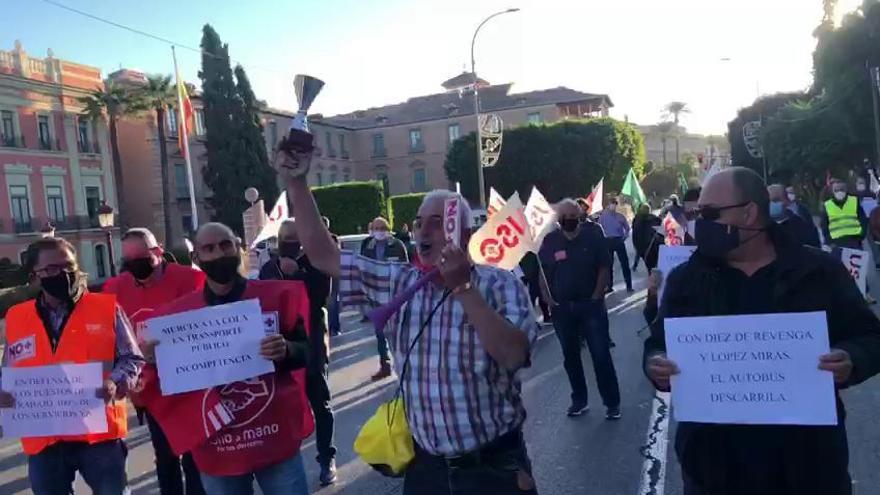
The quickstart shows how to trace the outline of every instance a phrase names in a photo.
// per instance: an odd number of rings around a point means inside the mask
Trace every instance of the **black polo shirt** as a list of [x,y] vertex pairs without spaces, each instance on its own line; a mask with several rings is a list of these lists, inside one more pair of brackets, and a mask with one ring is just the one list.
[[600,226],[592,222],[581,223],[578,235],[572,239],[567,239],[561,230],[555,230],[546,236],[539,253],[540,260],[544,267],[551,293],[555,301],[560,302],[589,300],[595,292],[599,268],[612,266],[606,239]]

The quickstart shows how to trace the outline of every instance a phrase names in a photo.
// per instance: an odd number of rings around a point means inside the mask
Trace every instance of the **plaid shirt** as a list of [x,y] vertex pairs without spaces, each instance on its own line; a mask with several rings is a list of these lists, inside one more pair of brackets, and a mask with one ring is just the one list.
[[[418,445],[431,454],[448,455],[472,451],[521,426],[527,417],[520,395],[521,383],[517,373],[504,370],[489,355],[480,342],[475,329],[468,324],[462,305],[450,295],[438,309],[413,350],[403,386],[403,392],[410,429]],[[412,285],[422,273],[407,263],[375,261],[343,250],[339,300],[344,304],[360,306],[363,311],[388,303],[394,295]],[[476,287],[490,306],[529,338],[530,346],[536,341],[538,330],[525,287],[512,273],[491,267],[477,266],[473,277]],[[398,376],[402,373],[407,351],[428,315],[441,299],[444,288],[429,283],[393,316],[385,330],[394,355]]]

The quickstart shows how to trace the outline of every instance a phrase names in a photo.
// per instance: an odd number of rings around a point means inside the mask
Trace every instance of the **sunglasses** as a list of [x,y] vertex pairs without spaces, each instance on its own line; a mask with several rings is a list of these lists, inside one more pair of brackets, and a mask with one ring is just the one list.
[[704,206],[695,210],[696,217],[708,221],[717,221],[720,217],[722,211],[734,208],[744,207],[752,202],[745,202],[737,204],[717,207],[711,206]]

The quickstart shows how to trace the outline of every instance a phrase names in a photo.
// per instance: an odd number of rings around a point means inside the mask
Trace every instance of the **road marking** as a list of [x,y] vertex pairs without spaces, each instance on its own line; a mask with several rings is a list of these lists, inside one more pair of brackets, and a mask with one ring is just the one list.
[[639,495],[663,495],[665,484],[669,416],[670,394],[666,392],[657,392],[652,400],[652,411],[648,427],[645,444],[639,450],[644,459],[639,491]]

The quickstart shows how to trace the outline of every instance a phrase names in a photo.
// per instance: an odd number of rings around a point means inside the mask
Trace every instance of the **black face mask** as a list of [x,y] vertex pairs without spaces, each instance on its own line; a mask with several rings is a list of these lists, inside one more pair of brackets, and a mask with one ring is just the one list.
[[[696,244],[700,253],[711,258],[722,259],[731,251],[752,239],[765,229],[741,229],[732,225],[728,225],[700,218],[695,219],[695,231],[694,235]],[[740,238],[740,230],[753,230],[754,234],[741,241]]]
[[126,260],[123,264],[123,268],[128,271],[138,280],[145,280],[151,276],[155,268],[152,263],[152,258],[137,258],[139,259]]
[[299,256],[301,249],[301,243],[293,241],[289,241],[287,242],[279,242],[278,249],[279,257],[284,257],[288,258],[295,259]]
[[79,289],[79,275],[75,272],[62,272],[57,275],[40,279],[41,288],[44,292],[57,299],[68,302],[73,300],[74,297]]
[[575,231],[578,227],[580,223],[579,219],[575,218],[564,218],[559,221],[561,227],[563,231],[571,233]]
[[241,261],[240,256],[236,255],[220,257],[213,260],[200,262],[199,266],[204,272],[209,279],[219,284],[226,284],[232,281],[238,275],[238,271]]

